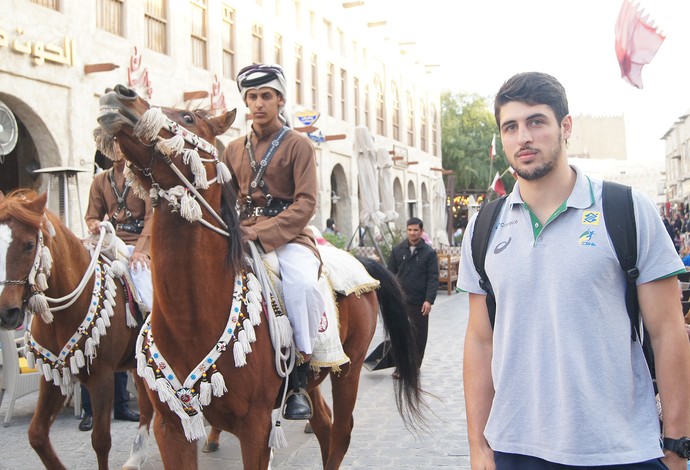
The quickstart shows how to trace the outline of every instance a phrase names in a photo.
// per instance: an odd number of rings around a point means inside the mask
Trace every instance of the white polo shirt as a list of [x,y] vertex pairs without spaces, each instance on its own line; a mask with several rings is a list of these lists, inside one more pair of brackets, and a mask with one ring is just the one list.
[[[631,329],[624,298],[625,280],[606,229],[601,204],[602,182],[588,178],[575,167],[577,181],[568,200],[542,225],[520,197],[518,182],[502,208],[490,237],[486,259],[486,271],[494,289],[497,307],[493,343],[492,374],[496,392],[485,433],[490,446],[497,451],[534,456],[560,464],[590,466],[640,462],[662,457],[653,387],[640,345],[631,341]],[[653,202],[643,194],[633,191],[637,229],[639,284],[665,277],[685,270]],[[467,292],[483,294],[472,259],[471,238],[467,236],[463,242],[458,286]],[[469,223],[466,233],[473,234],[476,215]]]

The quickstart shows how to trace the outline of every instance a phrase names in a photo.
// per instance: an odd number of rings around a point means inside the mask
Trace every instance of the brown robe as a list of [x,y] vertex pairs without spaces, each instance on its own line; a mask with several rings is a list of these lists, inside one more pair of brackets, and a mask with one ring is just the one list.
[[[149,198],[144,201],[135,195],[131,187],[126,198],[126,206],[132,215],[128,219],[122,210],[117,216],[117,222],[112,219],[118,208],[118,202],[110,184],[109,173],[114,172],[112,168],[95,175],[90,189],[88,206],[85,217],[87,224],[90,220],[103,221],[108,219],[116,229],[116,234],[128,245],[134,245],[134,252],[140,252],[150,257],[152,209]],[[144,218],[145,224],[141,233],[139,234],[117,229],[116,223],[131,223],[136,219]],[[118,186],[118,193],[124,189]]]
[[[309,139],[295,131],[291,130],[284,137],[265,172],[263,178],[273,198],[292,202],[290,206],[275,217],[259,216],[252,216],[243,220],[241,225],[250,226],[256,231],[260,243],[267,253],[288,243],[297,243],[305,246],[319,256],[313,236],[307,225],[315,213],[317,192],[317,174],[315,154],[313,145]],[[231,142],[225,150],[222,159],[230,168],[240,204],[246,201],[250,184],[254,176],[245,146],[245,136]],[[260,162],[281,127],[277,125],[264,135],[251,134],[256,162]],[[265,193],[258,187],[252,194],[254,206],[262,207],[266,205]]]

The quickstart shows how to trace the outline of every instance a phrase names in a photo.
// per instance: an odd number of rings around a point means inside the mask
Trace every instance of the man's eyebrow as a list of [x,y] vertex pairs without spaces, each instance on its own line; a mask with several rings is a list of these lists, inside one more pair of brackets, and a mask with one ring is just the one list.
[[[531,120],[537,118],[541,118],[548,119],[548,116],[544,113],[539,112],[541,113],[535,113],[530,115],[525,118],[526,121]],[[500,125],[501,128],[507,125],[517,122],[517,120],[516,119],[512,119],[504,122]]]

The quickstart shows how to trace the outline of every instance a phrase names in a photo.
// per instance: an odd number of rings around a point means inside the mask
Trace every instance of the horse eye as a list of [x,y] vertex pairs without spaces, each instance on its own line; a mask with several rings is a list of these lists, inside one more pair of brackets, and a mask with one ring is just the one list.
[[186,113],[182,113],[181,116],[182,120],[187,124],[193,124],[194,122],[194,117],[191,113],[185,112]]
[[34,241],[29,241],[24,244],[24,252],[29,253],[34,251],[36,244]]

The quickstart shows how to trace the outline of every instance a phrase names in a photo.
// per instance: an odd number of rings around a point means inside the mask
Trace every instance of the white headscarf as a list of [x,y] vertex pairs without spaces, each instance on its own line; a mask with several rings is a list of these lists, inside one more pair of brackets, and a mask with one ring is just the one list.
[[[243,101],[246,105],[246,95],[249,90],[265,87],[271,87],[282,95],[284,103],[287,101],[286,87],[286,82],[283,70],[281,66],[276,64],[253,64],[243,68],[239,73],[237,77],[237,85]],[[279,117],[286,125],[291,126],[284,111],[285,103],[279,109]]]

